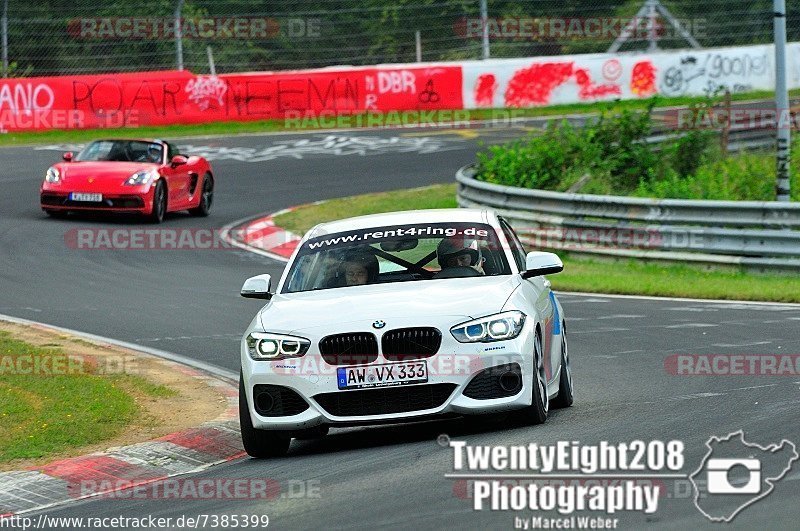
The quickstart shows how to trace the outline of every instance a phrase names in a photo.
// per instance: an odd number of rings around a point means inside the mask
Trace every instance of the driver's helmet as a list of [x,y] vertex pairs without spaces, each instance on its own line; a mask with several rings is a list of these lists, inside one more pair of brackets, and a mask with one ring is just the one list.
[[146,155],[148,160],[154,162],[160,162],[161,158],[161,152],[162,150],[161,145],[153,143],[148,145]]
[[442,269],[450,267],[470,267],[474,268],[480,272],[482,271],[482,254],[477,240],[463,237],[449,237],[441,240],[437,247],[437,259]]

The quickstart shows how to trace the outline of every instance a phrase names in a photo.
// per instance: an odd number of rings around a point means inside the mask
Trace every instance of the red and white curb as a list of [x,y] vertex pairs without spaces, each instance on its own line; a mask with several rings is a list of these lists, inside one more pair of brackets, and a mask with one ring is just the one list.
[[287,262],[296,249],[300,241],[301,237],[274,224],[275,217],[293,210],[298,207],[292,207],[268,215],[235,222],[222,229],[222,237],[231,244],[239,248],[278,260],[283,262]]
[[[170,360],[162,360],[173,369],[200,380],[213,387],[227,399],[227,409],[218,417],[197,427],[170,434],[151,441],[115,448],[83,456],[56,461],[43,466],[23,470],[0,473],[0,518],[36,511],[84,498],[99,496],[180,475],[199,472],[211,466],[236,459],[245,455],[241,442],[238,418],[238,388],[228,379]],[[1,317],[5,320],[27,323],[31,321]],[[36,323],[39,328],[65,330]],[[93,341],[97,336],[78,334]],[[109,339],[104,343],[115,344],[120,343]],[[125,344],[126,348],[136,349],[135,345]],[[143,355],[154,355],[146,350],[142,350]]]

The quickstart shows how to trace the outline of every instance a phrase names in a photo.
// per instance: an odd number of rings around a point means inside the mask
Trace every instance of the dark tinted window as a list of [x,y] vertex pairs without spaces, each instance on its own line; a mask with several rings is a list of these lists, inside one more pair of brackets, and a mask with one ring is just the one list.
[[526,253],[521,242],[516,234],[507,222],[503,219],[500,220],[504,234],[509,242],[514,259],[520,271],[525,270],[526,257]]

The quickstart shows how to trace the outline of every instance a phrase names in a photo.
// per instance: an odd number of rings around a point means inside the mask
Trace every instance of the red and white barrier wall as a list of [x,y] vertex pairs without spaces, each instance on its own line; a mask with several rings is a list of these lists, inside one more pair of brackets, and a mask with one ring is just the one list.
[[[340,114],[368,111],[449,110],[535,106],[663,96],[700,95],[721,85],[735,93],[774,88],[774,53],[771,45],[651,53],[597,54],[430,64],[388,65],[372,67],[347,67],[310,70],[213,75],[195,75],[186,71],[165,71],[83,76],[10,79],[0,81],[0,131],[114,127],[276,119],[323,113]],[[800,43],[789,44],[789,87],[800,88]]]
[[[597,101],[601,100],[645,98],[657,94],[665,96],[702,95],[721,86],[735,93],[774,89],[774,47],[765,45],[733,48],[721,48],[696,51],[665,52],[642,54],[600,54],[466,62],[462,64],[464,86],[462,99],[466,109],[479,108],[524,107]],[[789,46],[789,83],[792,88],[800,86],[800,42]]]

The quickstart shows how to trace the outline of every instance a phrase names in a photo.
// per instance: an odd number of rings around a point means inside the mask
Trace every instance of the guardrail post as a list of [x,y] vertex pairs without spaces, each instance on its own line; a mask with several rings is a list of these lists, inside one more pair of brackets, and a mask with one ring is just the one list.
[[2,15],[2,19],[0,22],[0,31],[2,34],[2,77],[4,78],[8,77],[9,72],[8,51],[8,0],[4,0]]
[[489,34],[488,21],[488,9],[487,0],[480,0],[480,14],[482,26],[482,59],[486,60],[490,58]]
[[724,116],[726,117],[721,136],[721,150],[723,158],[728,156],[729,151],[729,147],[731,124],[732,99],[730,90],[726,89],[724,95],[723,103],[724,107]]
[[776,138],[777,150],[776,157],[777,167],[776,200],[786,202],[790,201],[790,180],[791,120],[787,85],[786,64],[786,6],[785,0],[774,0],[774,18],[776,77],[775,97],[777,114],[776,119]]
[[177,70],[184,70],[184,64],[182,40],[182,27],[181,16],[184,0],[177,0],[174,14],[175,32],[176,62]]

